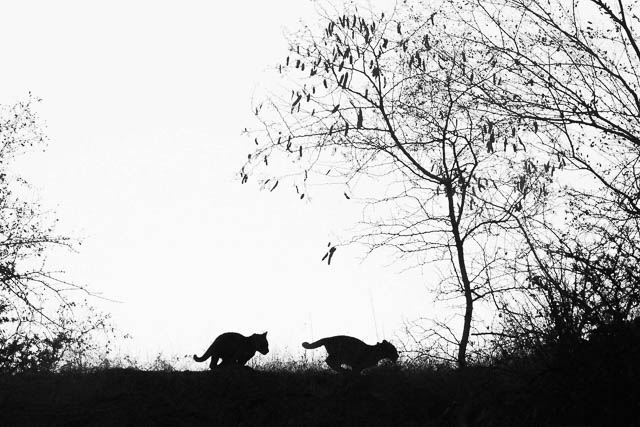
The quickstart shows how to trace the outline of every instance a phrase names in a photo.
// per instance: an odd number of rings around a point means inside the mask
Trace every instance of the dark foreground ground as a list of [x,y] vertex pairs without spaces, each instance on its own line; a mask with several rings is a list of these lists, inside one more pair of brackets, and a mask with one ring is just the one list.
[[640,426],[640,403],[637,399],[638,384],[619,380],[613,382],[600,379],[594,383],[587,376],[566,378],[547,371],[515,376],[507,370],[492,368],[471,368],[463,373],[447,369],[382,367],[372,371],[355,380],[347,380],[331,372],[315,370],[253,370],[249,368],[224,369],[213,372],[166,372],[120,369],[52,374],[24,374],[0,377],[0,426],[336,426],[343,425],[366,426]]

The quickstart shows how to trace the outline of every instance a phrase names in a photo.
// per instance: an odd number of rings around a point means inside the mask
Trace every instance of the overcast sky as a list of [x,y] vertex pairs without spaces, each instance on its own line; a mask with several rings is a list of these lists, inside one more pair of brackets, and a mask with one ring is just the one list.
[[240,132],[251,123],[251,97],[265,78],[265,71],[286,55],[283,27],[294,28],[299,19],[313,15],[313,3],[300,0],[250,0],[223,2],[110,1],[106,3],[25,1],[3,4],[0,19],[3,64],[0,68],[0,103],[8,104],[25,97],[29,91],[44,100],[37,109],[47,125],[49,144],[45,153],[33,152],[19,161],[21,175],[30,181],[46,208],[55,209],[61,221],[60,231],[83,239],[77,253],[54,258],[67,272],[67,278],[120,303],[95,300],[96,305],[112,314],[115,324],[134,338],[117,346],[139,357],[152,359],[158,351],[168,355],[199,354],[221,332],[234,331],[246,334],[268,330],[271,349],[298,355],[300,342],[336,334],[351,334],[371,343],[400,334],[403,320],[429,315],[433,303],[424,285],[437,277],[422,277],[418,271],[400,274],[399,267],[384,267],[392,261],[380,256],[361,262],[362,248],[339,248],[330,267],[320,261],[328,242],[348,235],[348,229],[359,219],[361,208],[340,193],[322,192],[308,202],[286,191],[260,192],[255,184],[241,185],[236,175],[252,145]]

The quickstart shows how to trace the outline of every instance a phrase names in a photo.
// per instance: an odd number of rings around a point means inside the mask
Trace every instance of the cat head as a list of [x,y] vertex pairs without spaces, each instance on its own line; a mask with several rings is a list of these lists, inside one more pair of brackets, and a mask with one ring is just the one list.
[[394,345],[389,342],[385,340],[384,340],[380,343],[378,343],[378,346],[381,350],[382,355],[386,358],[390,359],[391,361],[396,362],[399,356],[396,349]]
[[268,343],[266,336],[267,336],[267,332],[265,332],[261,334],[253,334],[252,337],[254,341],[256,348],[257,351],[264,355],[265,355],[269,352]]

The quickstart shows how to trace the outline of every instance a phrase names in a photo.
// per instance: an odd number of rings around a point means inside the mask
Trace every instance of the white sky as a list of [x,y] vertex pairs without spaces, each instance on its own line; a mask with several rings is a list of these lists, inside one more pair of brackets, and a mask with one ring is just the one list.
[[255,184],[240,185],[236,175],[253,143],[239,133],[251,124],[251,96],[267,68],[286,56],[283,26],[294,27],[300,17],[311,16],[312,4],[299,0],[250,0],[233,2],[191,1],[23,2],[4,3],[0,14],[1,65],[0,70],[0,103],[9,104],[31,93],[44,99],[39,108],[50,140],[46,153],[32,153],[21,160],[21,175],[31,182],[45,205],[55,209],[61,221],[60,231],[83,238],[79,253],[58,258],[70,279],[121,303],[93,302],[112,315],[117,326],[134,337],[120,344],[122,351],[151,360],[159,351],[167,355],[201,353],[217,335],[228,330],[247,334],[268,330],[271,349],[298,355],[301,341],[342,333],[356,336],[370,343],[401,332],[402,320],[431,315],[432,303],[424,285],[437,277],[421,277],[418,271],[400,274],[398,267],[384,268],[390,261],[377,256],[360,264],[360,248],[338,249],[331,266],[319,262],[328,242],[342,235],[359,218],[360,208],[337,191],[301,201],[290,191],[260,192]]

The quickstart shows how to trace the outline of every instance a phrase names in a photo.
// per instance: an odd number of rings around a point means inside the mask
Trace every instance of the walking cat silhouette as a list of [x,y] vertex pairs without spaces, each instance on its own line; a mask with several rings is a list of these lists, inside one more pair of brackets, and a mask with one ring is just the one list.
[[214,369],[218,364],[219,359],[222,359],[220,366],[244,366],[248,360],[252,358],[257,351],[264,355],[269,352],[268,343],[266,336],[267,332],[260,334],[253,334],[247,337],[235,332],[226,332],[217,337],[203,355],[199,357],[194,354],[193,359],[198,362],[204,362],[211,356],[210,368]]
[[305,342],[301,345],[306,349],[314,349],[324,345],[328,355],[326,362],[332,369],[342,373],[346,373],[350,372],[341,365],[351,366],[351,374],[359,375],[362,370],[376,366],[380,360],[389,359],[395,362],[398,358],[398,354],[396,349],[392,344],[385,340],[374,345],[368,345],[356,338],[348,336],[341,335],[321,339],[312,343]]

